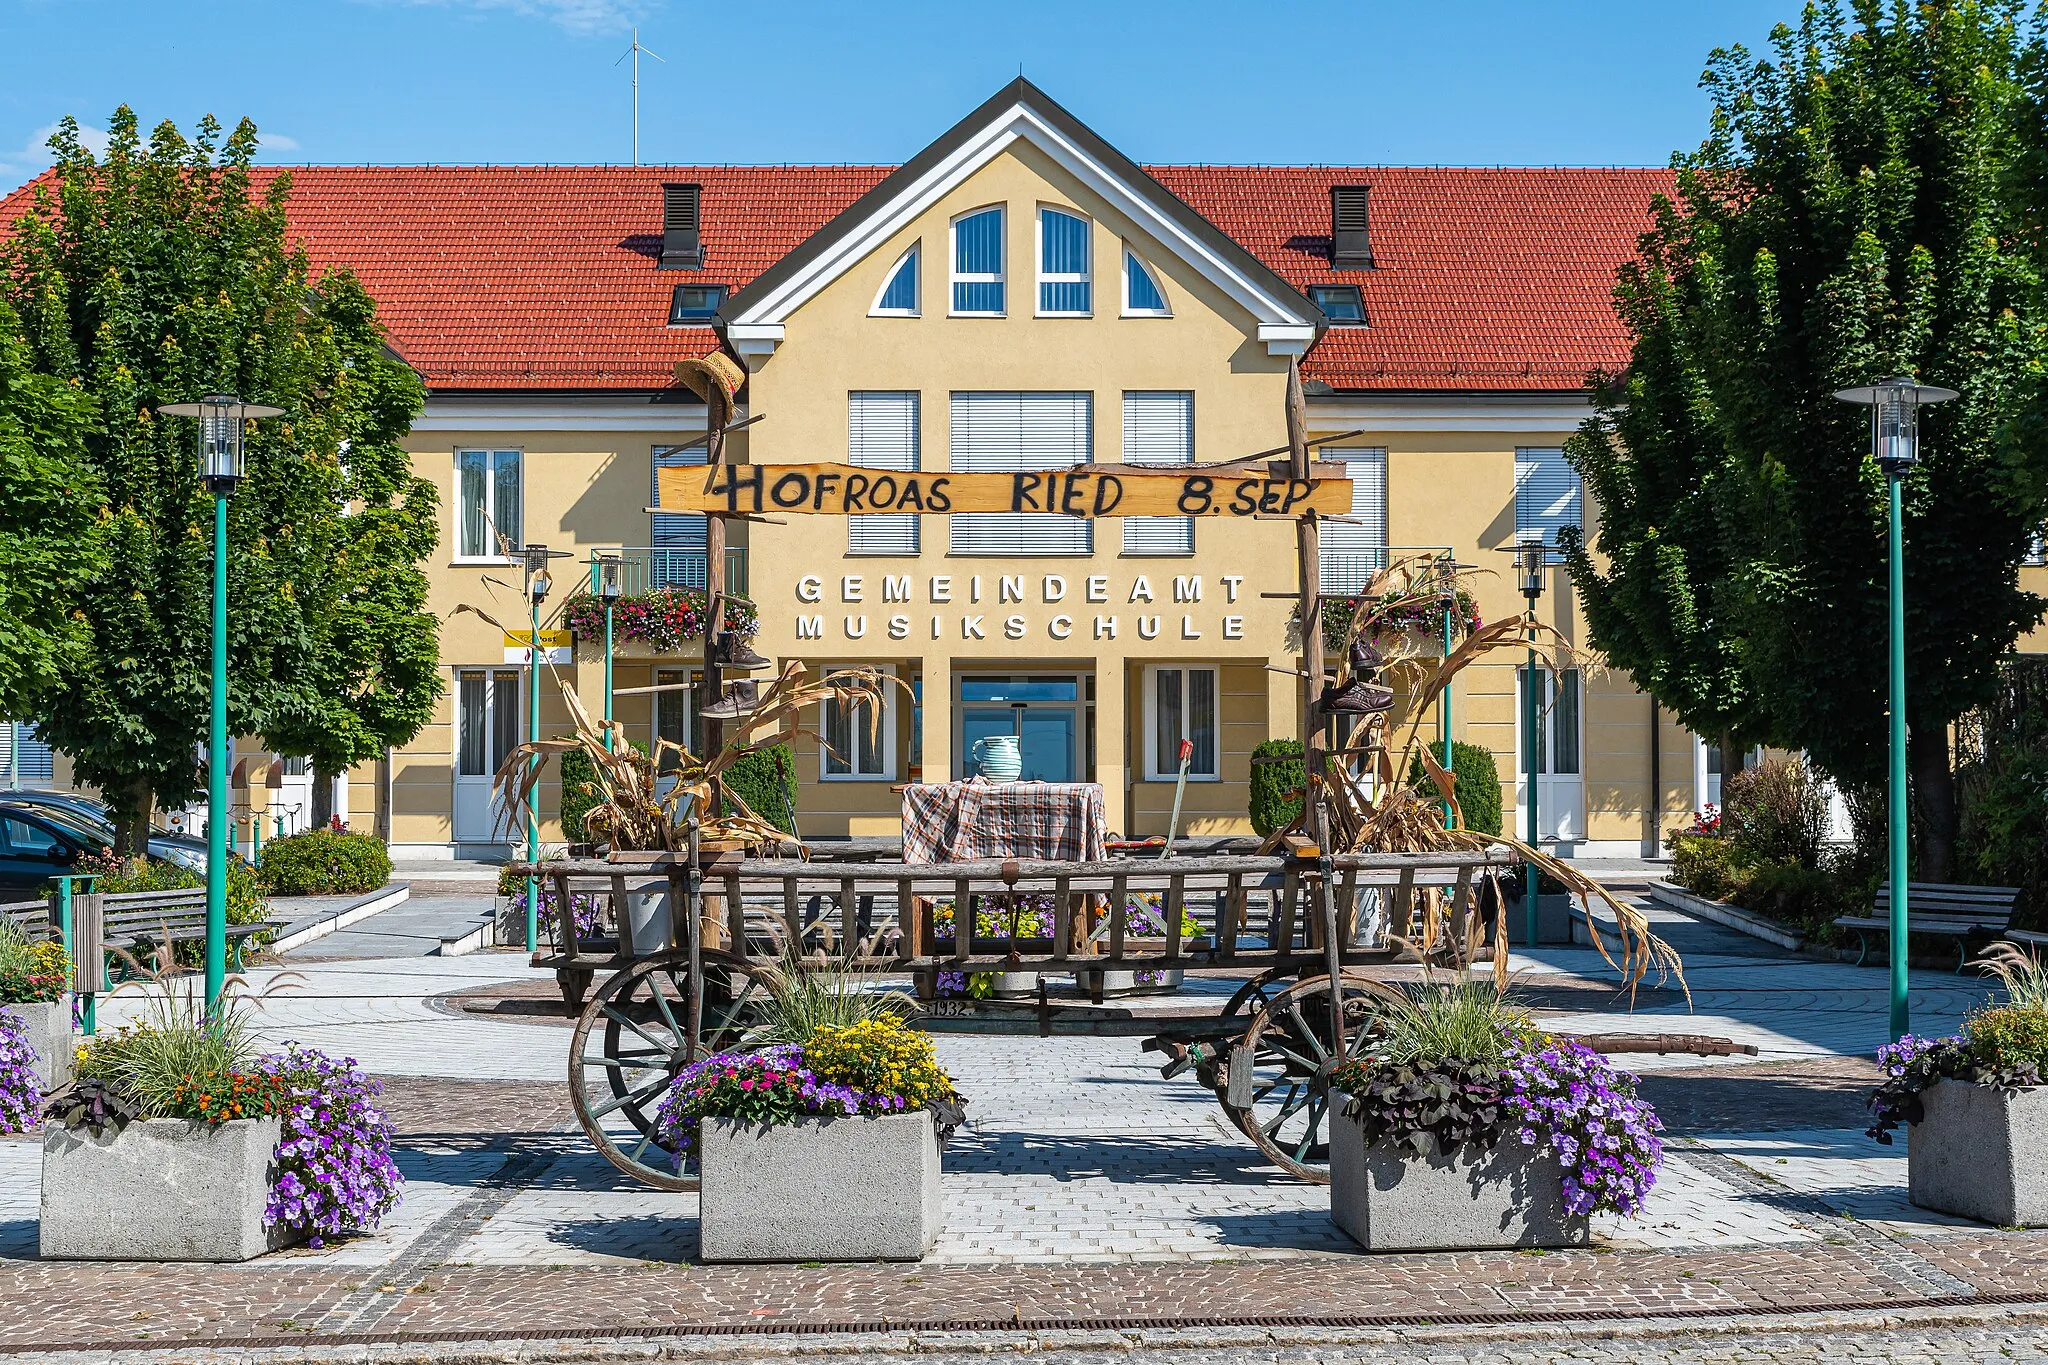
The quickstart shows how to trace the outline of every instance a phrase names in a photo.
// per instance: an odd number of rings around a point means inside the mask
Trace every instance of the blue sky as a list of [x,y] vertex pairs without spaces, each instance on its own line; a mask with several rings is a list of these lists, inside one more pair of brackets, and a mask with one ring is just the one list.
[[1798,0],[1475,0],[1261,3],[900,3],[824,4],[678,0],[0,0],[0,190],[22,183],[48,160],[40,144],[62,114],[101,129],[114,106],[129,102],[145,122],[250,115],[269,137],[266,159],[325,163],[624,162],[631,159],[630,64],[615,65],[637,22],[642,43],[667,60],[642,62],[641,156],[643,162],[893,162],[906,158],[1020,70],[1139,161],[1482,164],[1659,164],[1703,135],[1706,105],[1696,80],[1714,45],[1762,45],[1773,22],[1794,18]]

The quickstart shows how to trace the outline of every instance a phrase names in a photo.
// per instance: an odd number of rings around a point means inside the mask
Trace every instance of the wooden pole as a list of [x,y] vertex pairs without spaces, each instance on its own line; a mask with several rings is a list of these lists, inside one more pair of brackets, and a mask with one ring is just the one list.
[[[706,531],[706,621],[703,642],[703,676],[700,709],[721,699],[723,692],[723,673],[716,660],[725,606],[722,598],[727,589],[726,562],[727,522],[722,514],[708,513]],[[723,393],[715,384],[709,385],[706,397],[707,441],[707,465],[715,469],[725,458],[725,428],[732,414]],[[698,756],[708,759],[723,747],[724,723],[718,719],[703,720],[704,753]],[[703,813],[705,819],[715,819],[723,812],[709,809]]]
[[[1298,614],[1301,624],[1304,660],[1300,724],[1306,777],[1304,821],[1310,840],[1327,852],[1329,828],[1325,791],[1327,744],[1317,702],[1323,688],[1325,671],[1320,592],[1320,532],[1316,514],[1312,511],[1296,519],[1300,601]],[[1300,379],[1298,358],[1290,358],[1286,395],[1286,420],[1291,478],[1308,478],[1309,460],[1305,398]]]

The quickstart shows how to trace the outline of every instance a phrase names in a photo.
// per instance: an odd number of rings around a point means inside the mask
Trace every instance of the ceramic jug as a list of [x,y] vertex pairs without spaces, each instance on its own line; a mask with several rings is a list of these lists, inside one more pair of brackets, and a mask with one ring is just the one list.
[[1013,782],[1019,779],[1021,771],[1021,757],[1018,738],[1013,735],[993,735],[977,740],[971,749],[971,754],[982,775],[992,782]]

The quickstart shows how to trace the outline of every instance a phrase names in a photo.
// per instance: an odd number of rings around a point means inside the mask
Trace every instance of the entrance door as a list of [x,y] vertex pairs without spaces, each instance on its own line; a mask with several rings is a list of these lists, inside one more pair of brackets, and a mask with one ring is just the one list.
[[956,774],[962,778],[976,776],[980,770],[971,753],[976,741],[994,735],[1017,735],[1022,759],[1021,781],[1078,782],[1083,771],[1080,743],[1085,702],[1081,680],[1072,676],[1036,677],[994,677],[968,676],[958,679],[959,746],[956,752]]
[[494,777],[517,745],[521,718],[521,675],[518,669],[464,670],[458,673],[458,762],[455,784],[454,833],[457,843],[512,842],[519,834],[506,828],[500,818],[501,806],[494,793]]
[[281,814],[285,817],[284,828],[287,833],[301,832],[309,826],[312,804],[312,784],[315,780],[310,759],[302,756],[277,758],[282,770],[274,802],[276,807],[271,814],[270,827],[276,829],[275,816]]
[[[1582,687],[1580,670],[1553,671],[1539,666],[1537,702],[1538,829],[1540,840],[1570,843],[1585,839],[1584,788],[1582,765]],[[1529,669],[1518,668],[1516,724],[1517,744],[1515,834],[1526,838],[1527,812],[1526,704]]]

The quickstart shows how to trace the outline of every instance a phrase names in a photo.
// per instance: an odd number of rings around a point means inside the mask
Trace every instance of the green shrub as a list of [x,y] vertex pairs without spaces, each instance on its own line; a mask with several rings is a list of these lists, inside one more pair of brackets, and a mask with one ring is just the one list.
[[[1465,828],[1496,836],[1502,832],[1503,807],[1499,774],[1495,756],[1489,748],[1453,740],[1453,764],[1454,794]],[[1433,798],[1436,790],[1419,757],[1411,760],[1409,783]],[[1432,745],[1431,752],[1441,761],[1440,746]]]
[[579,748],[560,754],[560,803],[559,812],[563,840],[573,844],[590,842],[584,828],[584,815],[600,802],[594,788],[595,771],[587,754]]
[[2004,1070],[2030,1064],[2048,1074],[2048,1010],[2007,1005],[1973,1013],[1966,1022],[1964,1030],[1974,1053]]
[[793,751],[786,743],[753,749],[743,754],[723,773],[728,786],[754,813],[787,833],[795,834],[798,785]]
[[1825,869],[1806,867],[1794,862],[1779,862],[1745,870],[1726,896],[1732,903],[1803,931],[1809,937],[1830,941],[1835,935],[1832,920],[1845,913],[1868,913],[1866,900],[1860,910],[1841,879]]
[[1721,827],[1723,835],[1733,842],[1736,863],[1757,866],[1792,863],[1808,869],[1818,868],[1829,825],[1828,801],[1824,789],[1803,763],[1795,758],[1772,758],[1726,779]]
[[[1300,757],[1303,752],[1301,741],[1293,739],[1274,739],[1262,742],[1253,749],[1249,788],[1249,815],[1255,832],[1263,837],[1286,825],[1301,813],[1302,803],[1298,795],[1288,799],[1288,793],[1298,793],[1306,781],[1305,767]],[[1294,759],[1294,761],[1265,762],[1261,759]]]
[[1737,885],[1732,840],[1708,835],[1674,834],[1669,839],[1674,881],[1687,890],[1710,899],[1721,899]]
[[328,829],[313,829],[268,843],[262,850],[259,874],[269,894],[290,895],[354,894],[378,889],[389,882],[393,866],[383,842],[372,835]]
[[1960,864],[1985,884],[2019,887],[2021,891],[2014,923],[2037,928],[2048,926],[2048,754],[2025,753],[1966,766],[1958,773],[1961,825],[1958,853]]

